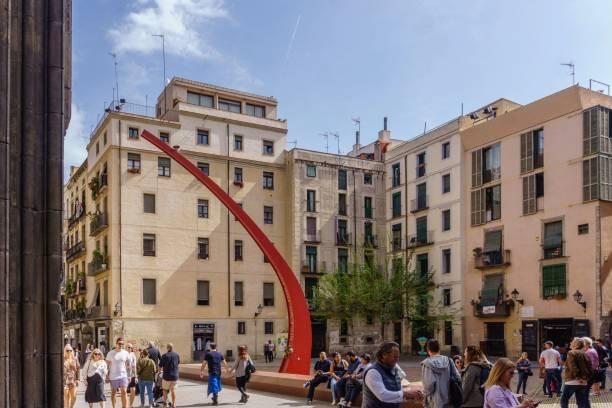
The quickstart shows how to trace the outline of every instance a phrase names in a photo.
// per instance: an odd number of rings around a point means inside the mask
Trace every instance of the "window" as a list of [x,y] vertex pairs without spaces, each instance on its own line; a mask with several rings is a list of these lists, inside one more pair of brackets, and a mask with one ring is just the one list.
[[578,226],[578,233],[579,235],[588,234],[589,232],[589,224],[581,224],[579,225]]
[[364,173],[364,177],[363,181],[364,185],[372,185],[372,174],[370,173]]
[[346,194],[344,193],[339,193],[338,196],[338,211],[339,215],[347,216],[347,211]]
[[209,201],[204,199],[198,199],[197,209],[198,217],[199,218],[209,218]]
[[523,177],[522,181],[523,183],[523,215],[533,214],[539,210],[537,199],[544,196],[544,172],[538,173]]
[[316,166],[311,164],[308,164],[306,167],[306,171],[307,177],[316,177]]
[[143,234],[143,256],[155,256],[156,254],[156,238],[155,234]]
[[210,305],[210,285],[209,281],[201,280],[197,280],[197,305],[206,306]]
[[366,265],[370,270],[374,270],[375,267],[374,262],[374,255],[372,251],[364,251],[364,265]]
[[207,238],[198,238],[198,259],[202,260],[206,260],[209,259],[209,239]]
[[348,250],[345,248],[338,248],[338,255],[337,253],[338,261],[338,272],[342,272],[344,273],[348,272]]
[[170,134],[167,132],[160,132],[159,135],[161,141],[166,143],[170,143]]
[[583,154],[586,156],[597,152],[611,153],[610,137],[612,133],[612,121],[610,121],[610,111],[602,106],[597,106],[583,112]]
[[446,159],[450,157],[450,142],[446,142],[442,144],[442,159]]
[[139,135],[139,130],[138,128],[130,127],[128,129],[128,138],[133,139],[138,139]]
[[444,321],[444,333],[445,345],[452,345],[453,341],[453,332],[452,321]]
[[274,283],[263,283],[263,306],[274,306]]
[[141,167],[141,163],[140,154],[128,153],[128,171],[131,172],[138,172],[139,174]]
[[211,108],[213,107],[214,98],[213,97],[208,95],[204,95],[188,91],[187,94],[187,103],[197,105],[203,106]]
[[451,209],[447,209],[442,211],[442,230],[445,231],[449,231],[451,228]]
[[257,117],[264,118],[265,116],[265,107],[260,105],[257,105],[246,103],[246,114],[249,115]]
[[368,221],[364,223],[364,245],[367,246],[376,246],[376,241],[373,232],[373,223]]
[[305,296],[309,304],[309,309],[313,310],[315,306],[316,297],[318,289],[318,278],[306,277],[304,286],[305,288]]
[[235,101],[224,99],[219,99],[218,102],[218,109],[221,110],[236,113],[241,113],[241,103],[237,101]]
[[209,165],[208,163],[198,162],[197,165],[198,169],[203,173],[208,176],[210,175],[209,172],[210,170]]
[[443,249],[442,252],[442,271],[445,275],[451,272],[451,249]]
[[234,282],[234,305],[237,306],[242,306],[245,304],[244,303],[243,282],[238,281]]
[[[339,333],[340,337],[344,337],[346,338],[348,335],[348,321],[346,320],[341,320],[340,323],[340,328]],[[344,342],[348,341],[345,339]]]
[[543,129],[539,129],[537,130],[521,134],[520,149],[520,157],[521,173],[529,172],[535,169],[543,167],[544,153],[544,148],[543,144],[544,140],[544,136]]
[[367,218],[372,218],[373,209],[372,208],[372,197],[364,197],[364,217]]
[[471,225],[473,226],[496,220],[501,218],[501,185],[500,185],[477,190],[471,192]]
[[96,152],[96,157],[99,153],[99,149],[100,151],[99,146],[99,142],[96,142],[96,150],[95,148]]
[[450,174],[446,174],[442,176],[442,192],[443,194],[448,193],[451,191],[451,176]]
[[235,240],[234,243],[234,255],[235,261],[242,261],[243,259],[243,241],[241,240]]
[[401,192],[396,192],[392,194],[392,217],[400,217],[401,215]]
[[266,189],[273,190],[274,188],[274,184],[273,179],[274,181],[274,176],[273,172],[263,172],[263,188]]
[[583,201],[589,201],[598,199],[599,196],[598,191],[598,157],[594,157],[583,161]]
[[311,238],[315,238],[314,240],[316,240],[316,235],[317,231],[316,224],[317,226],[317,219],[314,217],[306,217],[306,225],[307,235]]
[[234,150],[237,151],[242,151],[243,149],[243,136],[239,135],[234,135]]
[[273,155],[274,153],[274,142],[269,140],[264,140],[263,143],[263,154],[266,155]]
[[153,305],[156,304],[156,279],[142,279],[143,289],[143,304]]
[[243,181],[243,172],[242,168],[235,167],[234,170],[234,184],[242,185]]
[[450,306],[451,304],[451,290],[450,288],[446,288],[444,289],[443,290],[443,306]]
[[399,223],[397,224],[393,224],[392,227],[392,247],[393,251],[397,251],[402,249],[402,225],[403,224]]
[[266,263],[270,263],[270,262],[267,256],[265,254],[263,257],[263,262]]
[[340,220],[337,220],[337,243],[341,245],[347,245],[349,241],[349,236],[347,226],[347,220],[342,219],[338,219]]
[[199,145],[209,145],[210,140],[209,139],[209,130],[197,129],[196,134],[196,143]]
[[483,183],[485,183],[499,179],[500,179],[501,175],[501,151],[499,143],[483,149],[482,148],[483,162],[483,167],[482,171],[483,179]]
[[107,143],[107,132],[104,132],[103,137],[103,145],[105,146]]
[[428,208],[427,185],[426,183],[421,183],[416,186],[416,202],[412,203],[412,210],[417,211],[422,210]]
[[562,225],[562,221],[555,221],[555,222],[544,223],[544,237],[542,245],[543,246],[544,254],[543,258],[546,259],[554,258],[564,256],[563,251],[563,242]]
[[156,198],[154,194],[144,194],[143,196],[144,208],[144,213],[155,213],[156,209]]
[[427,244],[428,242],[427,220],[427,216],[423,216],[416,219],[416,240],[415,244]]
[[314,190],[307,190],[306,199],[307,197],[307,212],[316,212],[316,191]]
[[266,321],[264,324],[264,334],[269,335],[274,334],[274,322],[270,321]]
[[345,170],[338,170],[338,189],[341,190],[346,190],[347,188],[347,171]]
[[171,173],[171,162],[170,158],[160,157],[158,159],[158,176],[169,177],[170,177]]
[[417,159],[416,176],[417,178],[425,176],[426,171],[426,164],[425,160],[426,158],[426,154],[427,153],[423,152],[417,155]]
[[273,207],[271,206],[264,206],[264,224],[273,224]]
[[237,322],[237,334],[240,335],[245,335],[246,333],[246,324],[244,321],[241,321]]
[[401,184],[400,177],[400,165],[401,164],[397,163],[392,166],[392,187],[396,187],[400,185]]
[[313,246],[306,246],[306,260],[307,272],[312,273],[317,273],[317,247]]
[[504,291],[503,278],[503,274],[497,274],[495,275],[485,275],[483,283],[483,287],[481,291],[481,297],[480,306],[494,306],[504,301],[503,295]]
[[543,266],[542,271],[542,295],[544,299],[559,298],[564,298],[567,296],[566,287],[566,264],[559,264],[557,265],[551,265]]

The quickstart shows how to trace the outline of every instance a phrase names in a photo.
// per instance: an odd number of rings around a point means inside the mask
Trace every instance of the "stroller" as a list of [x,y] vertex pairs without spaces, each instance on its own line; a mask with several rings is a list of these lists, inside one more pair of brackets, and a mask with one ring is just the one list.
[[154,406],[157,407],[162,407],[164,406],[163,401],[162,380],[162,376],[161,372],[157,372],[155,379],[155,382],[153,390]]

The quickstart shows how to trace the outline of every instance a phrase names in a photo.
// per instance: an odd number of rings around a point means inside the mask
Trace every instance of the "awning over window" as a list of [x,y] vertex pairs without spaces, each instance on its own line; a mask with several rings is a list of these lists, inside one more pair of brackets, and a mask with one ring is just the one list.
[[91,304],[89,306],[90,308],[96,306],[96,302],[99,296],[100,290],[100,286],[98,285],[96,285],[95,290],[94,296],[93,296]]
[[502,247],[502,233],[501,229],[496,231],[489,231],[485,233],[485,240],[483,252],[496,252],[501,251]]
[[560,221],[554,222],[545,224],[544,231],[544,235],[543,246],[545,249],[556,248],[561,247],[563,238],[562,235],[562,222]]

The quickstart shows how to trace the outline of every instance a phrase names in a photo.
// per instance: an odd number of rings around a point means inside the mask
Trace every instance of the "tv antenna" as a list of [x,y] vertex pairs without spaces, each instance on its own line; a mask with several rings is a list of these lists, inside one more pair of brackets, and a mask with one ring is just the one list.
[[166,68],[165,47],[165,35],[163,34],[152,34],[153,37],[160,37],[162,42],[162,47],[163,69],[163,80],[164,102],[164,114],[166,113],[167,109],[166,88],[166,80],[167,82],[166,74]]
[[572,85],[575,85],[575,64],[571,61],[567,63],[561,63],[560,65],[569,67],[570,69],[570,74],[572,77]]
[[[118,100],[119,98],[118,74],[118,68],[117,55],[114,53],[109,53],[113,59],[114,63],[115,86],[115,88],[117,96],[115,99],[115,92],[113,92],[113,101]],[[114,101],[113,104],[115,103]]]
[[326,152],[329,153],[329,139],[330,133],[328,132],[318,133],[325,138],[326,148]]
[[340,137],[339,132],[330,132],[329,134],[333,136],[336,140],[337,141],[338,155],[340,155],[340,148],[339,139]]

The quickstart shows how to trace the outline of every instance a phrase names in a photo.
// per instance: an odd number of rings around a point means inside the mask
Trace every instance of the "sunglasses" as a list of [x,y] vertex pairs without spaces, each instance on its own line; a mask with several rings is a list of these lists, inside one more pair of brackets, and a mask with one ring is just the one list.
[[92,355],[97,356],[103,355],[100,353],[92,353]]
[[70,349],[67,350],[65,350],[65,352],[69,352],[69,353],[74,351]]

